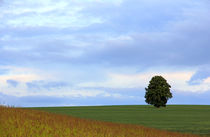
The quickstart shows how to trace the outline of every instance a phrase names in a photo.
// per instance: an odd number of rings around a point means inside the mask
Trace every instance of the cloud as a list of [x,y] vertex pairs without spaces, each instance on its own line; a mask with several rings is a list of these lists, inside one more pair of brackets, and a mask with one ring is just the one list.
[[7,82],[10,86],[17,87],[18,83],[18,81],[12,80],[7,80]]
[[[133,97],[129,97],[123,96],[123,98],[118,98],[111,96],[103,96],[97,95],[99,96],[84,98],[86,97],[76,97],[78,98],[66,97],[46,96],[30,96],[18,97],[10,95],[5,95],[1,93],[0,94],[0,104],[1,104],[20,107],[38,107],[43,106],[41,107],[48,106],[85,106],[90,105],[88,106],[95,105],[133,105],[146,104],[143,97],[141,98],[139,97],[139,93],[144,93],[143,91],[139,90],[136,91],[137,95]],[[173,98],[168,101],[168,104],[196,104],[205,105],[210,104],[208,97],[210,92],[196,94],[188,93],[184,92],[184,93],[180,92],[176,93],[177,92],[173,92]]]
[[204,93],[195,93],[193,94],[189,92],[174,92],[173,94],[173,98],[169,100],[169,102],[167,103],[172,104],[183,104],[198,105],[208,105],[210,104],[209,99],[208,99],[210,95],[210,91],[208,91]]
[[62,97],[56,96],[49,96],[45,95],[39,96],[40,95],[34,96],[30,96],[16,97],[16,96],[1,94],[0,92],[0,104],[8,105],[12,106],[23,107],[31,107],[50,106],[85,106],[90,105],[88,106],[95,105],[120,105],[132,104],[134,105],[139,104],[139,101],[144,104],[145,104],[143,100],[142,100],[137,97],[130,98],[125,96],[119,98],[119,94],[108,96],[100,95],[88,97],[72,97],[66,96]]
[[63,87],[68,86],[68,84],[64,82],[53,81],[47,82],[49,81],[33,81],[31,82],[27,82],[26,84],[28,89],[29,87],[29,90],[39,90],[43,88],[48,90],[52,90],[58,88],[58,89]]
[[23,1],[12,1],[7,3],[8,7],[7,8],[8,10],[3,10],[2,15],[5,20],[2,24],[4,26],[10,26],[19,27],[23,26],[26,27],[47,26],[64,28],[69,27],[80,27],[87,26],[91,24],[101,22],[101,19],[89,16],[90,17],[83,17],[83,16],[80,12],[84,6],[79,3],[81,2],[72,1],[68,1],[64,0],[55,2],[49,0],[49,1],[44,2],[39,0],[35,2],[25,0]]
[[[139,89],[143,92],[148,83],[147,83],[153,75],[163,75],[172,85],[173,91],[182,93],[189,92],[193,94],[198,93],[204,93],[210,91],[209,82],[208,69],[210,58],[209,50],[210,20],[208,16],[210,12],[209,1],[204,1],[188,0],[184,1],[180,0],[176,1],[146,0],[119,0],[115,1],[93,0],[82,1],[66,0],[56,1],[48,0],[44,1],[38,0],[37,1],[25,0],[22,1],[15,0],[11,1],[4,1],[0,8],[1,12],[0,17],[0,83],[1,93],[18,97],[44,96],[59,97],[63,98],[65,96],[77,98],[78,97],[88,97],[93,98],[97,96],[117,97],[119,100],[125,96],[130,97],[137,92],[128,93],[135,89]],[[128,91],[125,95],[124,89]],[[118,90],[123,92],[115,92]]]
[[153,71],[144,72],[132,74],[114,73],[109,74],[108,77],[109,77],[106,81],[100,82],[95,81],[91,82],[86,82],[78,84],[77,86],[88,88],[109,88],[126,89],[139,88],[143,90],[144,90],[144,88],[148,86],[148,83],[152,77],[156,75],[160,75],[164,77],[169,83],[172,87],[171,91],[180,92],[184,92],[199,93],[208,92],[210,89],[210,79],[207,79],[198,85],[189,85],[188,82],[190,80],[194,73],[195,72],[191,70],[185,71],[167,71],[169,72],[163,71],[156,71],[156,73],[153,69]]
[[188,82],[190,85],[198,85],[203,83],[205,79],[206,81],[210,76],[210,71],[209,66],[203,66],[205,67],[200,67],[197,71],[191,78]]
[[0,75],[3,75],[8,73],[8,69],[1,69],[0,67]]
[[[57,8],[52,1],[43,2],[39,1],[34,3],[28,0],[24,6],[23,2],[15,2],[10,4],[22,6],[27,9],[27,6],[31,7],[27,10],[20,9],[30,15],[20,15],[20,17],[30,16],[32,22],[30,26],[19,23],[24,27],[9,25],[6,30],[5,27],[1,28],[4,33],[1,42],[3,46],[0,52],[2,59],[0,63],[4,64],[24,62],[30,64],[32,59],[38,63],[71,63],[84,64],[104,64],[114,66],[128,66],[126,65],[147,67],[158,66],[194,66],[206,64],[210,59],[208,52],[209,46],[209,41],[208,37],[210,32],[208,13],[210,12],[204,2],[180,1],[176,2],[144,1],[139,2],[134,0],[133,2],[127,1],[120,1],[118,5],[112,2],[94,1],[89,1],[85,4],[81,2],[73,2],[63,1],[59,2]],[[64,19],[76,15],[92,20],[91,17],[99,18],[103,18],[104,22],[95,23],[76,29],[78,27],[65,27],[65,23],[61,22],[62,25],[56,24],[60,21],[52,21],[45,12],[50,12],[54,18],[60,20],[59,10],[66,12],[70,3],[73,12],[78,5],[82,8],[71,15],[65,13]],[[34,22],[33,12],[38,12],[36,13],[54,24],[53,26],[49,25],[41,25],[33,26]],[[43,5],[47,5],[46,9],[42,9]],[[80,22],[88,23],[82,20],[77,20]],[[32,12],[32,13],[28,10],[37,10]],[[41,9],[35,9],[39,6]],[[13,13],[6,13],[10,15],[14,13]],[[9,17],[5,14],[5,18]]]
[[[208,46],[210,42],[208,38],[207,38],[210,32],[210,27],[206,24],[201,23],[204,22],[210,22],[210,20],[206,20],[207,16],[201,19],[195,23],[198,25],[192,25],[193,20],[185,24],[185,27],[186,31],[180,30],[179,26],[174,25],[170,27],[176,27],[176,30],[166,30],[166,32],[158,32],[138,33],[128,34],[123,37],[131,38],[123,40],[117,38],[114,40],[107,42],[106,46],[98,46],[94,48],[96,50],[91,50],[87,52],[82,56],[82,60],[86,63],[94,63],[103,62],[109,64],[118,66],[133,65],[143,66],[147,67],[158,66],[190,66],[205,65],[209,63],[210,55],[209,57],[208,51],[210,50]],[[208,15],[209,11],[204,14]],[[200,16],[199,14],[196,16]],[[200,28],[196,30],[196,28]]]

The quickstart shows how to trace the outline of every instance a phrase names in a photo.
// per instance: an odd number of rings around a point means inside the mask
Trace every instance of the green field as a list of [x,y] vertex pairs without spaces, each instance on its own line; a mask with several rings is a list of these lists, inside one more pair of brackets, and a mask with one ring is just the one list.
[[182,132],[197,134],[204,135],[210,135],[210,106],[206,105],[169,105],[165,108],[154,108],[153,106],[143,105],[137,105],[133,106],[98,106],[76,107],[52,107],[32,108],[35,109],[42,110],[55,113],[70,115],[82,118],[92,119],[97,120],[108,121],[118,123],[124,123],[144,125],[144,126],[157,128],[166,130]]

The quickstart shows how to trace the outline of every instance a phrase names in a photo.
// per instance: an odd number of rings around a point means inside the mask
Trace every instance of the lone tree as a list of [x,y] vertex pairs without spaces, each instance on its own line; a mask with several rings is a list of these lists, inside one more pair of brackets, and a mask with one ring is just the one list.
[[146,103],[153,105],[158,108],[162,106],[165,107],[168,100],[168,99],[172,98],[172,93],[170,91],[171,86],[169,85],[165,79],[161,76],[156,76],[152,77],[152,78],[149,83],[148,88],[145,88],[146,92],[145,96],[146,100],[145,99]]

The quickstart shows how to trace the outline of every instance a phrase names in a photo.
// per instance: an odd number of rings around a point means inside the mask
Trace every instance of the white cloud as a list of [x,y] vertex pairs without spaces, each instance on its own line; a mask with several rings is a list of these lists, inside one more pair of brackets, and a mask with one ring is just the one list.
[[113,88],[141,88],[143,89],[148,86],[148,84],[151,78],[155,75],[160,75],[164,77],[172,87],[171,91],[194,92],[200,92],[198,93],[204,92],[210,90],[210,78],[204,80],[204,82],[199,85],[189,85],[188,82],[195,72],[196,71],[177,71],[173,72],[146,72],[135,74],[126,74],[114,73],[109,74],[109,77],[107,81],[103,82],[89,82],[81,83],[77,86],[86,87],[94,87]]
[[6,3],[5,7],[1,8],[1,12],[0,19],[5,21],[1,22],[6,26],[21,27],[37,27],[41,26],[52,27],[62,28],[71,27],[83,27],[88,26],[95,23],[101,23],[103,22],[102,18],[100,18],[92,16],[84,16],[81,12],[83,8],[87,2],[80,2],[63,0],[59,1],[53,1],[49,0],[45,1],[37,0],[39,1],[24,0],[22,1],[14,1]]
[[0,75],[0,81],[2,82],[7,80],[10,79],[16,80],[22,82],[27,82],[29,81],[41,79],[41,76],[40,76],[36,74],[35,73],[39,70],[37,70],[30,68],[21,67],[11,66],[0,66],[0,69],[4,69],[9,71],[6,74]]
[[[43,81],[54,81],[58,80],[65,81],[61,76],[60,78],[55,75],[53,75],[49,72],[44,74],[42,71],[29,68],[24,68],[9,66],[3,66],[5,67],[0,67],[0,69],[7,69],[9,70],[6,74],[0,75],[0,79],[1,85],[0,84],[1,92],[6,95],[21,96],[46,96],[67,97],[65,96],[72,97],[95,97],[99,95],[106,97],[121,98],[124,96],[119,93],[111,93],[108,91],[101,89],[96,88],[102,88],[106,89],[110,88],[121,89],[136,88],[144,90],[145,87],[147,87],[150,80],[154,75],[160,75],[164,77],[172,87],[172,92],[192,92],[201,93],[210,90],[210,77],[206,78],[201,84],[197,85],[189,85],[188,82],[191,78],[195,72],[194,70],[182,71],[170,71],[166,72],[160,71],[147,71],[139,73],[135,73],[131,74],[121,72],[115,73],[117,72],[110,72],[103,75],[108,75],[103,80],[88,82],[91,80],[86,80],[82,82],[75,83],[72,85],[59,86],[59,88],[53,86],[48,89],[39,85],[37,89],[31,89],[27,86],[26,82]],[[18,82],[17,87],[9,86],[7,80],[14,80]],[[88,88],[92,88],[91,90]],[[132,95],[127,95],[130,96]]]
[[206,78],[203,82],[203,83],[208,84],[210,84],[210,77]]
[[[117,98],[121,97],[120,94],[111,94],[102,90],[91,90],[83,88],[76,87],[71,85],[59,86],[59,88],[55,86],[53,86],[48,89],[46,87],[42,87],[42,83],[34,86],[39,86],[34,88],[36,89],[32,89],[27,86],[27,83],[32,83],[38,81],[43,82],[47,82],[61,80],[60,78],[55,75],[54,75],[49,72],[48,73],[37,69],[26,68],[22,67],[6,66],[0,66],[0,69],[4,70],[8,70],[7,73],[3,74],[0,75],[0,93],[2,93],[6,95],[17,96],[15,97],[34,96],[41,96],[62,97],[68,97],[72,98],[77,97],[95,97],[100,95],[105,97],[108,95],[112,97]],[[18,82],[17,86],[11,86],[6,82],[9,80],[13,80]]]

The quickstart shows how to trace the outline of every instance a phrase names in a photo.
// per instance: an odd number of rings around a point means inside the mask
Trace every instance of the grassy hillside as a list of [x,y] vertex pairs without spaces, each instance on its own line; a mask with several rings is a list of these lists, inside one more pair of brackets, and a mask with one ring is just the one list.
[[87,120],[76,118],[70,116],[60,115],[44,112],[40,112],[35,110],[13,108],[1,107],[0,105],[0,137],[196,137],[196,135],[192,135],[162,131],[156,129],[146,128],[142,126],[129,125],[125,124],[117,124],[106,122],[97,121],[91,120]]
[[45,111],[57,113],[70,115],[82,118],[92,119],[106,121],[121,123],[137,124],[142,125],[149,127],[157,128],[166,130],[182,132],[197,134],[204,135],[210,135],[210,106],[194,105],[170,105],[165,108],[160,108],[158,109],[151,106],[142,105],[136,106],[105,106],[83,107],[59,107],[37,108],[32,108],[35,109],[43,110]]

